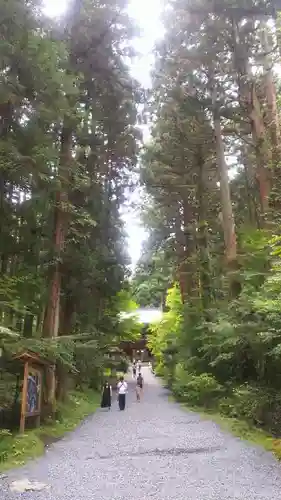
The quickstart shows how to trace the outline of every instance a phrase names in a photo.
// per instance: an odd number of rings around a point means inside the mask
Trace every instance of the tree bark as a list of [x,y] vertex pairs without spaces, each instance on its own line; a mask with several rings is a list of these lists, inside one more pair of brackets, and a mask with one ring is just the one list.
[[182,229],[182,224],[183,226],[182,219],[181,208],[178,203],[178,209],[175,218],[175,234],[176,246],[177,264],[178,264],[177,268],[177,272],[180,289],[182,303],[184,304],[188,296],[187,285],[184,273],[184,262],[185,258],[184,245],[184,235]]
[[272,43],[270,43],[268,35],[268,29],[265,23],[262,23],[261,30],[261,42],[264,54],[263,58],[264,78],[264,87],[267,104],[265,111],[266,114],[265,117],[266,124],[269,129],[271,141],[273,147],[273,151],[276,155],[277,151],[275,150],[278,149],[280,140],[280,129],[278,113],[277,109],[276,88],[275,86],[272,68],[273,63],[271,58],[270,53],[272,53]]
[[199,255],[200,263],[199,261],[200,277],[200,293],[203,310],[207,310],[214,296],[212,285],[210,258],[208,244],[208,234],[207,211],[207,205],[208,199],[206,194],[207,192],[207,186],[205,180],[204,169],[205,163],[200,149],[198,152],[198,187],[197,191],[198,209],[198,229],[197,240],[199,248]]
[[227,165],[225,159],[223,142],[221,130],[220,116],[215,106],[213,113],[214,123],[214,129],[216,146],[217,164],[220,181],[221,204],[222,210],[222,220],[224,236],[226,261],[229,263],[237,259],[237,251],[236,236],[233,213],[232,205],[231,201]]
[[[60,301],[61,287],[61,260],[65,242],[67,219],[66,220],[65,204],[68,198],[67,193],[67,181],[69,177],[72,151],[72,130],[68,127],[64,126],[61,136],[61,149],[60,166],[58,176],[61,183],[61,187],[56,196],[56,202],[54,210],[54,227],[53,236],[55,259],[54,267],[51,271],[49,295],[45,311],[45,315],[43,325],[43,336],[51,338],[58,336],[59,326]],[[47,403],[52,414],[54,413],[56,384],[54,367],[47,370]]]
[[23,336],[27,338],[31,338],[32,336],[33,331],[33,327],[34,315],[28,312],[25,313],[24,321],[23,332]]
[[[247,46],[241,39],[240,29],[237,21],[233,18],[232,22],[233,32],[233,64],[236,71],[240,106],[246,120],[248,119],[250,130],[253,140],[257,165],[256,176],[259,188],[259,193],[261,212],[267,213],[269,205],[269,197],[271,186],[271,175],[268,167],[271,161],[271,157],[270,150],[267,146],[266,141],[266,132],[265,125],[262,114],[261,107],[257,93],[255,81],[251,81],[249,66],[249,55],[247,51]],[[244,132],[248,135],[248,130]],[[252,21],[247,22],[252,23]]]
[[242,146],[241,157],[242,163],[244,167],[246,190],[247,197],[248,201],[249,224],[253,227],[260,229],[261,225],[259,213],[259,203],[256,196],[257,192],[256,183],[256,178],[254,170],[251,162],[250,153],[245,143]]

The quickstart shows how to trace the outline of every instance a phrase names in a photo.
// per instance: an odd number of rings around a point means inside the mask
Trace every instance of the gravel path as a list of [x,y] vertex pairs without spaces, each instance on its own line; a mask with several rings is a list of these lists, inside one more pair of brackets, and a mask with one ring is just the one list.
[[[143,500],[150,498],[159,500],[281,500],[281,465],[268,453],[221,431],[217,425],[210,421],[201,419],[199,415],[187,412],[175,403],[169,402],[166,392],[149,372],[144,368],[145,391],[144,399],[140,404],[136,403],[132,386],[128,398],[128,406],[125,412],[119,412],[115,401],[111,412],[100,410],[73,433],[51,447],[46,455],[19,470],[11,472],[5,480],[0,481],[0,499],[49,500]],[[9,491],[9,485],[12,481],[22,478],[45,483],[49,487],[41,491],[14,494]]]

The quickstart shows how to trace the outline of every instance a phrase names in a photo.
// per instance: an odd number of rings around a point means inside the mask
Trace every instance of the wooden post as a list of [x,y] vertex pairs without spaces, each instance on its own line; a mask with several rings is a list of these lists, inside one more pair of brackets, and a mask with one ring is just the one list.
[[41,369],[38,373],[39,377],[38,398],[38,414],[36,418],[36,426],[37,428],[40,427],[41,414],[42,396],[42,373]]
[[29,369],[28,365],[28,361],[26,361],[24,365],[24,376],[22,392],[21,414],[20,421],[20,433],[24,433],[25,427],[25,417],[26,409],[27,393],[28,373],[28,369]]

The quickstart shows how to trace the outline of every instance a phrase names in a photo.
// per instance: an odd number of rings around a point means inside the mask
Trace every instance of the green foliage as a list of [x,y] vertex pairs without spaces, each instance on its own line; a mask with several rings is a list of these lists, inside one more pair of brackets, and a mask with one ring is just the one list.
[[240,296],[228,303],[223,301],[215,308],[209,310],[206,320],[199,309],[194,317],[194,310],[185,307],[180,303],[178,288],[174,287],[168,294],[168,302],[169,312],[165,313],[162,321],[154,330],[149,342],[160,368],[160,373],[170,384],[176,396],[182,401],[192,406],[199,406],[218,409],[222,414],[247,421],[251,425],[262,427],[273,433],[279,434],[280,422],[280,389],[281,373],[279,360],[281,348],[279,297],[281,290],[281,281],[279,277],[279,267],[275,254],[273,261],[269,259],[268,244],[263,235],[263,245],[258,234],[244,238],[244,245],[248,249],[245,272],[240,269],[241,280],[243,287]]
[[176,396],[179,400],[193,406],[203,406],[207,408],[214,407],[223,393],[223,388],[214,377],[206,373],[203,373],[199,375],[194,375],[189,373],[181,368],[180,370],[176,368],[176,372],[175,381],[173,385],[173,389]]
[[0,464],[2,464],[6,461],[8,457],[7,442],[7,438],[10,438],[11,434],[8,430],[4,429],[0,429]]
[[169,307],[169,311],[165,313],[160,321],[150,327],[150,332],[148,338],[148,346],[158,362],[159,363],[164,362],[164,356],[166,356],[166,360],[169,364],[169,360],[173,364],[175,351],[176,351],[178,336],[182,328],[183,314],[179,289],[176,284],[173,288],[168,290],[167,297],[167,306]]
[[[157,362],[156,372],[163,376],[178,397],[190,405],[211,408],[275,432],[279,425],[281,329],[279,308],[281,287],[280,272],[280,189],[279,176],[280,152],[278,147],[279,117],[271,108],[270,102],[275,102],[274,83],[265,51],[264,39],[272,37],[271,29],[256,17],[255,3],[250,1],[245,14],[243,2],[238,1],[235,19],[229,4],[223,0],[211,7],[205,1],[185,2],[174,0],[164,16],[165,38],[157,47],[155,53],[156,62],[150,99],[152,127],[151,139],[142,156],[141,177],[149,202],[149,209],[143,208],[143,218],[148,226],[150,244],[144,265],[140,259],[136,280],[136,291],[143,298],[154,292],[153,264],[160,250],[161,263],[169,263],[168,296],[165,301],[166,311],[162,320],[152,331],[148,342]],[[257,57],[261,73],[252,71]],[[275,51],[268,41],[267,50]],[[170,300],[176,292],[177,302]],[[269,164],[272,170],[267,177]]]
[[118,295],[118,308],[120,312],[118,319],[115,326],[115,337],[114,339],[116,343],[123,341],[133,341],[137,340],[140,336],[143,325],[138,322],[138,317],[133,313],[137,310],[138,306],[134,299],[130,289],[127,285]]
[[0,472],[23,465],[28,460],[43,454],[45,446],[62,437],[65,433],[73,430],[85,417],[94,412],[100,402],[100,394],[89,390],[82,392],[71,392],[66,402],[58,404],[57,414],[57,418],[56,422],[46,423],[38,429],[29,431],[22,435],[13,435],[5,430],[0,430]]
[[274,434],[279,434],[280,422],[280,418],[281,398],[280,393],[271,389],[245,384],[234,388],[232,394],[227,398],[220,400],[219,409],[222,414],[247,421],[249,424],[265,428]]
[[76,374],[78,385],[98,386],[110,345],[117,346],[121,340],[136,338],[139,328],[131,321],[121,323],[119,315],[120,311],[134,308],[127,281],[129,260],[126,250],[126,238],[120,208],[134,183],[140,135],[136,122],[141,92],[138,83],[131,78],[126,62],[132,53],[131,41],[135,34],[134,23],[128,18],[124,1],[97,3],[72,1],[65,16],[58,22],[42,16],[38,2],[0,1],[0,60],[0,292],[0,347],[4,347],[5,357],[27,349],[34,351],[57,365],[57,376],[60,386],[71,372]]
[[144,224],[149,234],[148,239],[143,243],[142,255],[134,272],[132,282],[132,291],[134,298],[140,307],[153,307],[157,308],[161,306],[165,303],[165,299],[168,287],[172,280],[171,272],[172,250],[170,241],[166,239],[169,234],[165,227],[160,215],[153,205],[145,203],[142,212],[142,216]]

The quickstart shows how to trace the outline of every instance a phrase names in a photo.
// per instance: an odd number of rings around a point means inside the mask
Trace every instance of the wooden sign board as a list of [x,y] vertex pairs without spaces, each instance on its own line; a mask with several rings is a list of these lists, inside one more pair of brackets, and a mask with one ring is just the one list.
[[24,371],[21,406],[20,427],[20,433],[24,433],[26,418],[35,417],[36,426],[40,425],[41,406],[42,396],[42,366],[49,364],[32,353],[27,352],[13,358],[24,363]]
[[35,368],[26,361],[24,367],[24,376],[22,394],[21,412],[20,425],[20,432],[23,433],[25,429],[25,422],[27,417],[36,417],[36,426],[40,425],[41,402],[42,380],[42,375],[41,370]]

